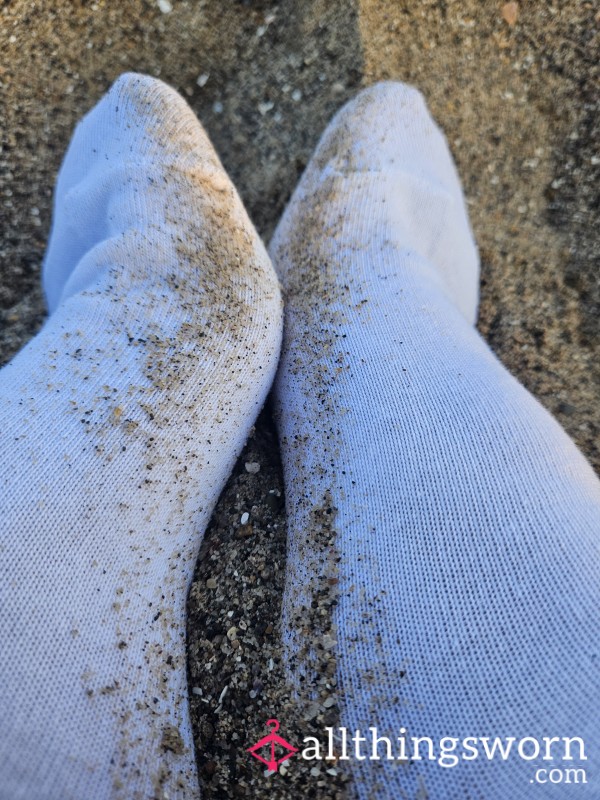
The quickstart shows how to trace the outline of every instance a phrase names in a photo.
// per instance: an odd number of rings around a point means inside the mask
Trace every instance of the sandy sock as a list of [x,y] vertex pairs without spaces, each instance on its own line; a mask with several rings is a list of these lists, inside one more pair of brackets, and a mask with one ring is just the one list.
[[[320,719],[326,723],[328,698],[337,694],[341,725],[368,735],[370,726],[391,739],[394,759],[401,753],[397,738],[406,728],[407,756],[413,753],[412,736],[430,737],[435,748],[431,761],[427,742],[420,747],[422,758],[407,765],[386,760],[385,742],[378,749],[381,761],[371,760],[371,742],[361,745],[364,761],[347,761],[359,797],[461,800],[598,797],[598,537],[600,521],[600,486],[588,464],[553,418],[504,369],[474,329],[478,289],[477,258],[456,173],[445,141],[417,91],[398,84],[383,84],[362,92],[329,126],[275,234],[270,251],[285,290],[287,307],[282,362],[276,383],[277,416],[283,456],[290,538],[283,624],[289,662],[302,697],[322,702]],[[461,744],[466,737],[517,737],[509,760],[488,760],[480,742],[477,756]],[[588,784],[551,783],[547,772],[534,787],[536,768],[583,767]],[[543,737],[583,737],[587,759],[580,758],[580,743],[572,744],[572,761],[561,761],[566,746],[557,740],[550,745],[554,761],[544,760]],[[522,737],[534,737],[543,747],[537,757],[535,741],[516,748]],[[440,765],[440,741],[445,736],[448,754]]]
[[270,261],[207,137],[184,101],[163,83],[142,76],[125,75],[78,126],[58,179],[54,225],[43,274],[51,314],[43,330],[0,374],[1,585],[0,667],[0,797],[4,800],[101,800],[105,798],[193,798],[198,794],[186,688],[185,631],[186,596],[201,536],[213,507],[270,386],[278,356],[281,322],[280,295]]

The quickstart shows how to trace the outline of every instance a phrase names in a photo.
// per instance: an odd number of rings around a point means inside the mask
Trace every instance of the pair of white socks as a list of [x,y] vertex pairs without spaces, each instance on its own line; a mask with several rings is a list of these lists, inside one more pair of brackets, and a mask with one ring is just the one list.
[[[332,657],[341,724],[353,732],[376,726],[380,736],[429,737],[437,751],[444,736],[456,739],[457,766],[426,757],[407,766],[393,759],[347,761],[358,797],[500,798],[599,797],[598,586],[599,484],[590,467],[555,421],[505,370],[475,332],[479,264],[456,173],[444,139],[415,89],[384,83],[361,93],[330,124],[274,236],[270,255],[286,295],[284,336],[275,394],[289,521],[288,569],[282,626],[291,680],[318,700],[325,696],[318,642],[305,643],[306,624]],[[8,800],[192,798],[198,795],[186,686],[185,603],[201,534],[276,374],[282,333],[282,300],[272,264],[198,121],[176,92],[150,78],[126,74],[79,125],[59,175],[53,228],[42,276],[51,316],[35,339],[0,373],[0,629],[1,799]],[[511,755],[508,760],[464,757],[464,739],[486,737],[530,738],[525,755],[546,738],[577,737],[572,761],[564,761],[555,742],[552,762]],[[536,768],[583,767],[587,783],[539,781]]]

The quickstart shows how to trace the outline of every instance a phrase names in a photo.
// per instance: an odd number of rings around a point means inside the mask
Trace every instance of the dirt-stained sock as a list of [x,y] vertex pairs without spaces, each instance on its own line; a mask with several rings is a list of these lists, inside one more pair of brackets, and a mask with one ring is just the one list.
[[212,509],[270,387],[278,356],[281,332],[281,298],[271,263],[204,131],[185,102],[162,82],[138,75],[124,75],[78,126],[60,173],[56,193],[54,222],[43,275],[51,315],[39,335],[0,373],[1,584],[0,789],[1,800],[94,800],[198,797],[186,685],[185,632],[186,595],[201,537]]
[[[308,709],[307,718],[325,727],[335,703],[339,709],[338,725],[348,730],[348,760],[309,762],[329,782],[327,770],[349,769],[359,798],[443,798],[453,800],[600,797],[598,747],[598,599],[600,484],[581,454],[555,421],[501,365],[475,330],[478,289],[478,261],[458,178],[446,143],[417,90],[388,82],[366,90],[340,112],[325,133],[275,233],[270,252],[285,290],[286,306],[282,361],[276,382],[276,399],[289,519],[287,579],[282,626],[291,677]],[[487,757],[495,737],[505,737],[510,754]],[[340,732],[335,740],[337,756],[344,756]],[[566,775],[565,768],[585,769],[586,775]],[[357,730],[367,741],[350,742]],[[429,737],[416,748],[412,737]]]

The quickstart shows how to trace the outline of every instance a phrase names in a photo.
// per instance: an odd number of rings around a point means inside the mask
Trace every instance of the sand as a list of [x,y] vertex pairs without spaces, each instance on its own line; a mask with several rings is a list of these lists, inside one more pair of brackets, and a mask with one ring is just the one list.
[[[319,136],[333,112],[361,86],[383,79],[407,80],[422,90],[447,136],[462,177],[482,262],[482,292],[479,329],[506,366],[555,414],[598,471],[600,361],[597,357],[600,293],[596,233],[600,228],[598,95],[600,14],[593,2],[516,3],[439,0],[283,0],[276,5],[262,0],[177,0],[80,3],[55,0],[12,0],[0,9],[0,117],[3,137],[0,158],[0,361],[8,360],[38,328],[46,313],[39,287],[40,266],[49,230],[54,178],[76,121],[124,70],[137,70],[161,77],[182,92],[203,122],[262,236],[267,240]],[[269,706],[268,673],[277,673],[277,623],[285,563],[285,519],[277,446],[267,408],[219,504],[204,544],[189,602],[189,668],[193,716],[205,797],[257,797],[274,789],[243,749],[266,732],[264,722],[279,710]],[[331,781],[315,775],[304,796],[334,797]],[[259,472],[248,472],[245,463],[261,463]],[[239,519],[247,510],[252,524],[243,527]],[[282,784],[280,796],[299,796]]]

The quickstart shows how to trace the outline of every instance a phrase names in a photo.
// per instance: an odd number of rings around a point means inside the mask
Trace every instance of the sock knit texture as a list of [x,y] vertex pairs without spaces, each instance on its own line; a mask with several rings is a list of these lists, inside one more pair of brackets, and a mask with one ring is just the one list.
[[281,337],[281,298],[271,263],[208,139],[188,106],[173,90],[151,78],[125,74],[78,126],[61,170],[55,195],[55,217],[43,277],[51,315],[39,335],[0,372],[1,583],[0,796],[4,800],[191,799],[199,795],[187,698],[185,646],[185,599],[202,535],[214,505],[271,385]]
[[[289,515],[289,548],[283,622],[290,673],[303,700],[321,703],[321,714],[336,695],[341,725],[366,735],[371,727],[391,739],[395,758],[403,728],[411,754],[410,737],[430,737],[435,748],[431,758],[426,744],[409,764],[386,760],[385,743],[378,748],[381,761],[370,760],[371,743],[361,749],[367,760],[348,760],[357,797],[462,800],[599,798],[598,536],[600,521],[600,484],[582,455],[555,421],[502,366],[475,330],[479,265],[458,178],[446,143],[417,90],[387,82],[364,91],[338,114],[325,133],[274,235],[270,252],[284,288],[286,307],[282,360],[276,381],[276,405]],[[510,757],[488,759],[480,741],[476,757],[461,742],[469,737],[516,737]],[[571,784],[533,783],[537,768],[585,768],[587,784]],[[555,739],[548,762],[542,737],[582,737],[585,760],[576,741],[571,748],[573,760],[560,760],[565,746]],[[441,739],[455,737],[444,745],[459,758],[439,761]],[[335,660],[335,670],[323,669],[326,652]]]

